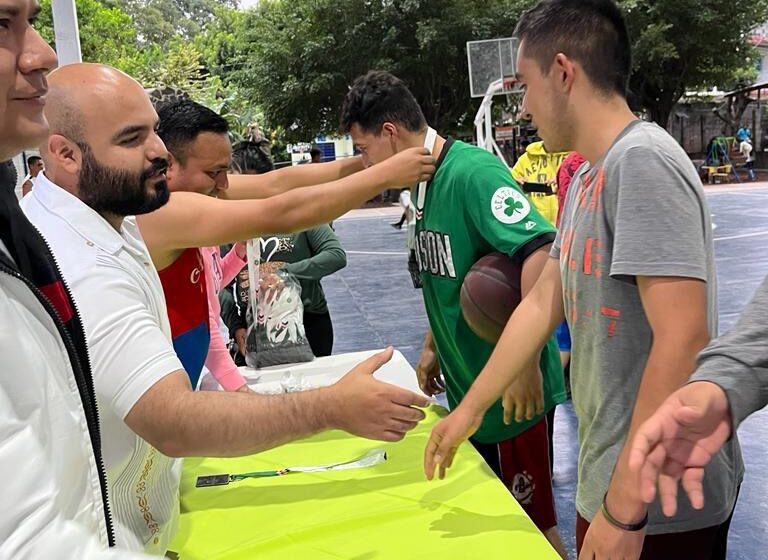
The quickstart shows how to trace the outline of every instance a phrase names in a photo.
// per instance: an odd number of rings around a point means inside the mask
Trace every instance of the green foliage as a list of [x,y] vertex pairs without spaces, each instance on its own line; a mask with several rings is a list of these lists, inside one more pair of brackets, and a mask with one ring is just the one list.
[[[372,68],[390,70],[405,80],[421,104],[429,121],[440,129],[454,133],[466,129],[477,105],[468,99],[465,44],[468,40],[509,36],[522,10],[534,2],[525,0],[291,0],[264,0],[247,18],[239,54],[227,53],[231,63],[230,77],[250,99],[263,107],[268,123],[285,125],[296,139],[334,131],[343,94],[352,78]],[[618,0],[626,14],[633,45],[634,67],[631,79],[632,101],[636,108],[646,110],[653,119],[665,126],[672,107],[686,91],[718,86],[725,89],[752,82],[756,75],[756,53],[747,40],[751,29],[768,19],[768,0]]]
[[[261,0],[257,8],[245,12],[235,9],[236,0],[77,0],[83,60],[111,64],[138,78],[145,86],[164,84],[188,91],[193,98],[225,114],[237,131],[256,121],[278,142],[309,139],[320,133],[336,133],[340,108],[346,88],[355,77],[373,68],[392,71],[407,83],[422,106],[429,121],[441,131],[454,134],[468,131],[478,103],[469,98],[465,43],[470,40],[510,36],[521,12],[536,0]],[[726,90],[753,82],[756,75],[757,53],[747,40],[754,26],[768,20],[768,0],[617,0],[626,14],[633,46],[634,66],[630,85],[633,105],[665,125],[672,108],[685,92],[717,86]],[[45,38],[53,44],[50,0],[41,0],[42,9],[38,26]]]
[[207,24],[194,39],[194,44],[201,54],[204,64],[208,70],[214,74],[221,76],[224,81],[228,81],[231,73],[235,68],[235,62],[240,52],[246,29],[246,12],[221,6],[214,9],[214,20]]
[[347,87],[356,76],[374,68],[392,71],[407,83],[422,106],[429,121],[441,130],[451,132],[468,125],[476,107],[469,97],[465,41],[510,35],[523,8],[532,2],[524,0],[354,0],[298,0],[290,1],[261,1],[258,8],[248,13],[238,54],[232,61],[231,79],[252,102],[262,107],[269,127],[286,126],[290,139],[307,139],[319,133],[332,133],[338,129],[338,113]]
[[222,7],[235,8],[237,4],[236,0],[109,0],[124,11],[133,15],[138,35],[143,45],[163,45],[177,38],[190,39],[199,34],[206,25],[215,21],[216,10]]
[[[196,1],[168,0],[164,2],[150,0],[146,2],[137,0],[76,0],[83,61],[108,64],[124,71],[135,78],[146,87],[162,85],[185,91],[194,99],[219,112],[227,118],[235,130],[242,128],[241,120],[249,118],[248,112],[240,101],[243,97],[224,85],[225,75],[223,66],[215,67],[213,54],[218,44],[234,40],[232,35],[227,36],[223,30],[223,21],[242,19],[242,13],[226,7],[232,1],[200,0]],[[176,13],[176,20],[183,19],[194,24],[195,39],[191,43],[185,35],[192,32],[173,28],[164,35],[159,28],[152,31],[153,36],[166,38],[149,41],[139,31],[151,28],[151,20],[145,17],[161,9],[166,15]],[[50,43],[54,43],[51,7],[51,0],[42,0],[40,17],[37,26],[44,38]],[[209,58],[218,73],[211,73],[206,62]],[[219,53],[219,61],[226,61],[226,51]],[[191,18],[180,17],[181,12],[195,15]],[[143,21],[137,29],[136,21]]]
[[747,43],[750,32],[756,25],[768,20],[768,0],[623,0],[619,2],[624,9],[633,45],[634,66],[630,86],[636,107],[647,110],[652,119],[665,127],[673,106],[686,91],[703,89],[715,86],[727,89],[751,83],[757,75],[757,52]]
[[[131,16],[118,8],[108,6],[97,0],[77,0],[77,9],[80,31],[80,38],[83,60],[87,62],[102,62],[127,71],[135,68],[141,64],[140,60],[141,56],[137,47],[137,36]],[[54,38],[51,5],[51,0],[42,0],[40,15],[37,26],[43,36],[50,44],[54,44]]]

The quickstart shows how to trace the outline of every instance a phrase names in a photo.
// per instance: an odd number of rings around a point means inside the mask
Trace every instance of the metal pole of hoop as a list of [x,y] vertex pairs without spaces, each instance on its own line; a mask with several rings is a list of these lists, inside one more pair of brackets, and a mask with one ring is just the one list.
[[476,129],[477,145],[494,154],[509,168],[502,151],[496,143],[493,132],[493,120],[492,116],[493,98],[501,93],[516,94],[514,88],[515,78],[502,78],[492,82],[488,87],[479,108],[474,121]]

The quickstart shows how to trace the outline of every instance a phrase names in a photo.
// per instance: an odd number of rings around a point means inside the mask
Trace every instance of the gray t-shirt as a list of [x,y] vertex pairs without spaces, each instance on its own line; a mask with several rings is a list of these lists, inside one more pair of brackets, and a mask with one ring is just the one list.
[[[592,167],[585,163],[576,175],[568,192],[560,231],[550,254],[560,260],[566,317],[572,334],[571,380],[574,406],[579,424],[580,451],[578,468],[577,511],[590,521],[599,508],[629,429],[633,409],[652,342],[652,335],[635,280],[635,276],[680,276],[707,281],[710,334],[716,335],[716,289],[710,216],[699,178],[685,152],[661,127],[635,120],[621,133],[604,157]],[[705,478],[705,509],[694,511],[681,491],[677,515],[671,519],[664,517],[657,502],[650,507],[648,534],[682,532],[720,524],[730,515],[744,470],[736,437],[711,463]]]

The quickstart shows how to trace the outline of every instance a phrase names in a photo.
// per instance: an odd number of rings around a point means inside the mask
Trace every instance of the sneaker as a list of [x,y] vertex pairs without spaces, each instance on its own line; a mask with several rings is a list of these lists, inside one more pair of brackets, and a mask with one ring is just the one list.
[[402,224],[398,222],[394,222],[396,223],[390,223],[390,226],[395,229],[398,230],[399,230],[402,228]]

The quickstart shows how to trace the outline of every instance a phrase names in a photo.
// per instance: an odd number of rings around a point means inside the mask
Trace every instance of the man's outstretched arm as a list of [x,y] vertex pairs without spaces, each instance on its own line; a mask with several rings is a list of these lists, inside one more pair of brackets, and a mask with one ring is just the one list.
[[279,169],[258,175],[228,175],[229,188],[220,193],[219,198],[230,200],[255,199],[266,198],[277,195],[295,188],[322,184],[341,179],[364,169],[361,156],[339,159],[331,162],[308,165],[297,165]]
[[305,230],[320,224],[329,222],[351,209],[356,208],[385,189],[401,184],[414,184],[431,176],[435,169],[433,157],[423,148],[414,148],[402,152],[375,167],[364,170],[351,176],[315,187],[303,187],[263,200],[248,200],[230,201],[207,197],[194,193],[180,192],[172,193],[169,203],[154,212],[137,217],[141,232],[158,269],[162,269],[175,259],[173,253],[187,248],[213,246],[274,233],[287,233]]
[[385,441],[399,441],[426,416],[418,407],[428,406],[428,398],[396,386],[376,380],[372,374],[391,359],[391,348],[362,362],[332,386],[315,390],[271,396],[230,392],[193,391],[185,371],[173,372],[159,381],[146,392],[131,409],[125,419],[129,427],[167,456],[241,456],[261,451],[329,429],[341,429],[358,436]]

